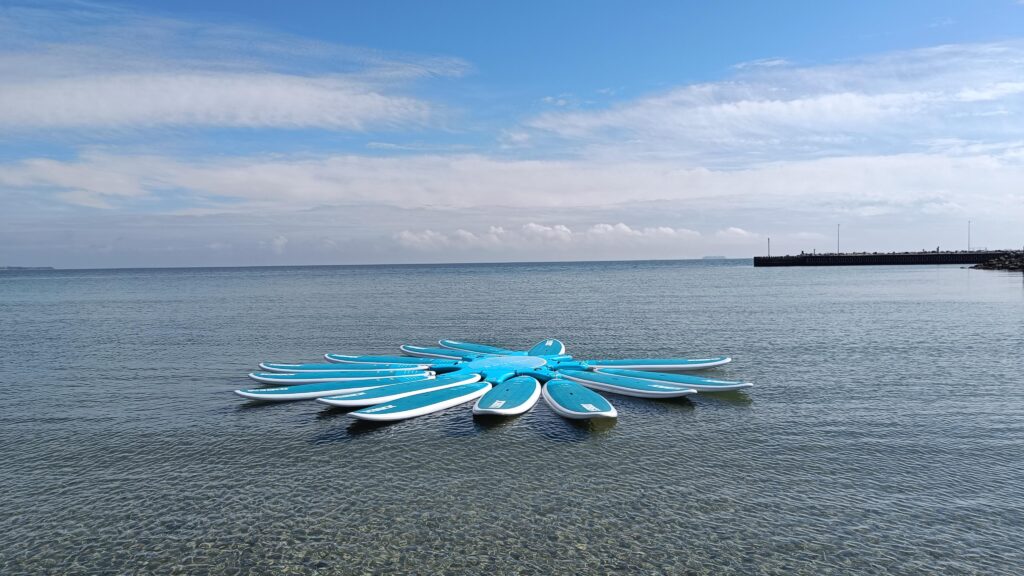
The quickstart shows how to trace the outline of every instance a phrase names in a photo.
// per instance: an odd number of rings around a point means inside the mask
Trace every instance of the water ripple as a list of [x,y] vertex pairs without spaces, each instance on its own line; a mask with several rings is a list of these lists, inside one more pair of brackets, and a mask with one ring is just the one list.
[[[13,574],[485,573],[860,574],[1015,574],[1024,563],[1024,442],[1024,396],[1018,355],[1024,347],[1024,304],[1019,279],[948,267],[787,270],[679,263],[497,265],[493,266],[50,272],[0,278],[0,380],[6,395],[0,418],[0,510],[0,574]],[[273,404],[246,403],[231,394],[258,359],[313,360],[320,351],[392,353],[399,342],[427,343],[446,336],[524,347],[546,336],[561,336],[579,357],[730,353],[737,361],[712,373],[757,382],[750,391],[658,402],[608,395],[621,414],[617,422],[575,423],[560,418],[543,404],[515,419],[473,418],[468,405],[394,425],[372,425],[312,402]]]

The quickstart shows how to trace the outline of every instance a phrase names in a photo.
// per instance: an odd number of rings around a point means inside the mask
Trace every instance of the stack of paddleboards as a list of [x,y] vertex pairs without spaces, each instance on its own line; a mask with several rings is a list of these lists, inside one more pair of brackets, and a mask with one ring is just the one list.
[[753,386],[749,383],[660,372],[703,369],[727,363],[730,358],[602,360],[579,362],[566,355],[564,344],[554,339],[543,341],[528,351],[515,351],[484,345],[446,340],[440,342],[444,348],[400,347],[408,356],[356,356],[325,354],[328,363],[293,364],[263,363],[249,377],[268,387],[235,390],[238,395],[258,401],[284,401],[312,399],[330,406],[350,409],[352,417],[373,421],[396,421],[424,415],[476,400],[472,410],[476,416],[505,417],[519,415],[531,410],[542,397],[555,413],[569,419],[616,418],[617,410],[599,391],[644,398],[673,398],[701,392],[739,390]]

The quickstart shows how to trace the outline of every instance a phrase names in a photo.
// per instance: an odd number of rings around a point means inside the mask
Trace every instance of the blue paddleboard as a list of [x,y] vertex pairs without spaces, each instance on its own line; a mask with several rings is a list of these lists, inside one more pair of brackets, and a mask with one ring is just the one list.
[[522,414],[533,408],[541,394],[541,386],[536,379],[529,376],[517,376],[504,381],[493,388],[479,399],[474,406],[473,413],[477,415],[497,415],[506,416]]
[[284,401],[308,399],[366,390],[395,384],[399,381],[413,383],[424,381],[430,381],[434,379],[415,376],[405,376],[395,378],[352,380],[340,382],[330,382],[270,388],[241,389],[234,392],[239,395],[250,399],[274,401]]
[[558,414],[569,419],[588,419],[600,417],[616,418],[617,414],[616,409],[605,398],[575,382],[563,379],[554,379],[547,382],[543,387],[542,394],[546,402]]
[[428,364],[432,366],[445,365],[451,365],[455,363],[452,360],[440,359],[426,361],[422,358],[418,358],[409,356],[394,356],[366,355],[358,356],[329,353],[325,355],[325,359],[332,363],[353,364],[380,364],[380,363],[413,365]]
[[589,388],[625,395],[646,398],[671,398],[696,393],[696,390],[683,385],[653,380],[642,379],[599,372],[591,372],[579,370],[562,370],[558,373],[563,377],[583,385]]
[[731,362],[731,358],[724,356],[696,359],[687,359],[683,358],[673,359],[617,359],[589,360],[585,362],[592,368],[614,368],[638,370],[646,370],[679,371],[704,369],[722,365]]
[[331,382],[341,382],[354,380],[375,379],[391,379],[410,376],[422,378],[432,376],[435,372],[422,370],[405,371],[340,371],[285,373],[271,372],[250,372],[249,377],[261,383],[286,385]]
[[435,412],[473,400],[485,394],[491,387],[490,383],[480,381],[407,396],[391,401],[350,412],[351,416],[364,420],[379,421],[393,421],[411,418]]
[[700,392],[719,391],[733,391],[752,387],[753,383],[738,381],[715,379],[679,374],[669,374],[654,372],[601,368],[598,373],[636,378],[645,380],[675,384],[682,387],[695,389]]
[[428,369],[429,365],[425,363],[417,364],[402,364],[386,363],[368,364],[312,363],[301,364],[279,363],[260,363],[259,368],[264,371],[286,373],[311,372],[331,372],[352,371],[404,370],[408,371]]
[[407,396],[479,381],[481,378],[479,374],[460,372],[444,375],[428,380],[413,381],[376,388],[337,394],[318,398],[318,401],[329,405],[343,407],[370,406],[390,402]]
[[565,347],[563,343],[556,339],[548,339],[540,342],[533,346],[526,354],[530,356],[557,356],[565,354]]
[[424,347],[404,344],[398,347],[401,351],[412,356],[427,358],[436,358],[444,360],[467,360],[480,357],[483,354],[446,348],[440,348]]
[[440,340],[439,343],[442,347],[459,351],[481,354],[506,355],[526,355],[526,353],[521,351],[516,351],[488,345],[452,340]]

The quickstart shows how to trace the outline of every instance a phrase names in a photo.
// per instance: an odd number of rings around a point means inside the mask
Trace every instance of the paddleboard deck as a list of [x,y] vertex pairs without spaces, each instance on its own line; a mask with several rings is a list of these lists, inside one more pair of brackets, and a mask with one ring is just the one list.
[[477,415],[485,415],[508,416],[522,414],[533,408],[541,395],[541,386],[537,380],[529,376],[517,376],[504,381],[479,398],[473,408],[473,413]]
[[520,351],[516,351],[498,347],[482,344],[452,340],[441,340],[437,343],[445,348],[465,352],[480,354],[507,355],[524,355],[527,353]]
[[540,342],[533,346],[526,354],[530,356],[562,356],[565,352],[565,348],[564,343],[556,339],[548,339]]
[[602,372],[591,372],[576,370],[563,370],[559,372],[561,377],[571,380],[589,388],[624,395],[645,398],[670,398],[683,396],[696,393],[694,389],[677,384],[610,374]]
[[[234,392],[240,396],[250,399],[272,401],[287,401],[309,399],[354,392],[359,392],[395,384],[397,379],[389,378],[387,379],[375,379],[353,380],[341,382],[329,382],[270,388],[240,389]],[[405,379],[410,383],[422,381],[432,381],[433,377],[426,378],[416,377],[399,377]]]
[[364,420],[377,421],[394,421],[412,418],[436,412],[474,400],[486,394],[491,388],[491,383],[480,381],[407,396],[395,400],[364,408],[348,413],[353,417]]
[[731,358],[724,356],[696,359],[687,359],[683,358],[673,359],[615,359],[589,360],[585,362],[589,367],[597,369],[604,368],[610,368],[652,371],[675,371],[698,370],[722,365],[731,362]]
[[433,376],[435,372],[419,370],[417,371],[403,371],[385,372],[363,371],[317,372],[284,373],[274,372],[254,372],[249,374],[250,378],[262,383],[287,385],[332,382],[341,382],[357,380],[379,379],[381,380],[388,379],[396,382],[408,377],[423,378]]
[[414,357],[427,358],[434,358],[459,361],[475,359],[484,356],[484,354],[445,348],[440,348],[424,347],[404,344],[399,347],[401,351]]
[[605,398],[575,382],[564,379],[553,379],[544,384],[542,394],[547,404],[559,415],[571,419],[589,419],[601,417],[612,418],[617,417],[617,411]]
[[325,359],[332,363],[349,364],[381,364],[379,363],[414,365],[428,364],[430,367],[445,366],[454,366],[457,360],[443,359],[438,359],[427,362],[422,357],[377,355],[366,355],[358,356],[329,353],[325,355]]
[[462,372],[440,376],[431,379],[397,384],[376,388],[324,396],[318,398],[318,402],[339,407],[354,407],[371,406],[394,401],[404,397],[460,385],[473,383],[481,380],[481,375],[473,373]]
[[291,373],[306,372],[333,372],[356,371],[379,371],[400,370],[405,371],[424,370],[430,367],[427,363],[413,364],[382,363],[370,364],[372,363],[351,364],[329,363],[307,363],[301,364],[279,363],[260,363],[259,368],[264,371],[269,372]]
[[716,379],[680,374],[666,374],[656,372],[601,368],[597,373],[614,375],[659,382],[665,382],[696,390],[700,392],[733,391],[752,387],[753,383],[748,382]]

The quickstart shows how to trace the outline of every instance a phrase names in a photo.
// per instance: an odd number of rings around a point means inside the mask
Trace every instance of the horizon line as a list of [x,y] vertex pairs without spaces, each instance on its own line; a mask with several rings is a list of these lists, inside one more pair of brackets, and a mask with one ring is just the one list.
[[397,262],[333,264],[274,264],[198,266],[130,266],[66,268],[51,266],[24,266],[10,265],[0,266],[0,271],[59,271],[104,270],[159,270],[192,269],[277,268],[302,267],[374,267],[397,266],[441,266],[474,265],[525,264],[562,264],[585,263],[678,262],[707,262],[721,260],[753,260],[754,256],[742,257],[716,257],[674,258],[611,259],[575,260],[529,260],[481,261],[423,262]]

